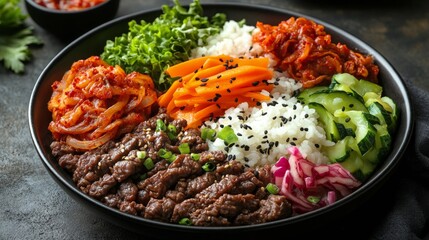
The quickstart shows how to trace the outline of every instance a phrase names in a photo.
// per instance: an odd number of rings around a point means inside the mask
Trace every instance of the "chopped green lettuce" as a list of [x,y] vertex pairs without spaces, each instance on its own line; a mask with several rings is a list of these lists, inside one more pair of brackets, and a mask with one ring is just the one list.
[[101,55],[102,59],[111,65],[119,65],[128,73],[135,71],[146,74],[151,76],[158,90],[163,91],[167,89],[174,80],[163,74],[165,69],[171,66],[189,59],[192,49],[206,44],[206,39],[210,36],[220,32],[226,20],[226,14],[219,13],[210,18],[203,15],[203,9],[199,0],[195,0],[190,4],[188,9],[181,6],[177,0],[174,0],[174,6],[163,5],[162,9],[163,13],[152,22],[147,22],[141,19],[140,24],[134,20],[129,22],[129,32],[123,34],[117,37],[113,40],[108,40]]

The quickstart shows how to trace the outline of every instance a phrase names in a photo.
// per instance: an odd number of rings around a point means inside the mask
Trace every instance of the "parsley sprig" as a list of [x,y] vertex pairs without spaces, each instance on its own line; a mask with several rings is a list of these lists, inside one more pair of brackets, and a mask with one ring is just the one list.
[[43,45],[42,41],[33,34],[33,29],[25,24],[24,20],[28,17],[21,10],[19,6],[19,0],[0,0],[0,64],[2,61],[4,67],[16,73],[23,73],[25,69],[25,62],[31,59],[31,51],[29,47],[35,45]]

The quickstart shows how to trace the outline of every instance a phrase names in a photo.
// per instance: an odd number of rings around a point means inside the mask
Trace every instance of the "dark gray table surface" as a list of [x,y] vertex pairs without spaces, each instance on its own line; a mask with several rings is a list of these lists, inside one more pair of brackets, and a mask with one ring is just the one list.
[[[52,58],[68,44],[37,26],[31,19],[27,19],[28,24],[33,26],[36,34],[45,43],[43,47],[32,49],[33,59],[27,64],[25,74],[17,75],[0,68],[0,127],[1,131],[0,172],[0,239],[129,239],[137,236],[95,216],[64,192],[49,175],[38,156],[30,138],[27,115],[30,94],[39,75]],[[345,1],[267,0],[229,0],[229,2],[242,2],[251,4],[266,5],[290,10],[315,17],[344,29],[369,44],[387,58],[403,78],[407,82],[429,91],[429,1],[412,0],[402,1]],[[171,4],[166,0],[122,0],[117,17],[145,9],[159,7],[163,4]],[[180,1],[185,5],[191,1]],[[204,3],[221,1],[200,1]]]

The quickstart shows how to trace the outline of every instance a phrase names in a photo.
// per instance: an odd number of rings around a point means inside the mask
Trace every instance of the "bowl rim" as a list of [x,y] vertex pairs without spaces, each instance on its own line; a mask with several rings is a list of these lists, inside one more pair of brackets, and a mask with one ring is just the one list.
[[[273,12],[287,16],[300,16],[315,21],[331,31],[335,30],[335,34],[339,34],[352,42],[356,45],[362,46],[367,50],[371,50],[371,53],[378,62],[386,68],[386,72],[393,76],[405,101],[403,104],[406,117],[401,125],[405,126],[405,137],[402,139],[394,139],[400,142],[398,150],[392,149],[390,155],[392,159],[387,165],[373,173],[370,179],[365,182],[357,189],[347,196],[337,201],[332,205],[314,210],[310,212],[291,217],[270,222],[253,225],[248,225],[221,227],[216,226],[212,227],[188,226],[176,224],[160,222],[129,214],[119,211],[118,209],[109,207],[85,194],[59,174],[44,155],[42,147],[38,142],[38,136],[36,135],[33,115],[34,109],[34,103],[37,93],[45,75],[65,53],[85,39],[89,38],[112,25],[135,18],[141,15],[148,14],[155,12],[160,12],[161,8],[153,8],[140,11],[123,16],[109,21],[91,30],[70,43],[51,60],[39,76],[30,97],[28,115],[31,137],[38,154],[48,171],[54,179],[80,198],[84,200],[93,207],[95,207],[94,211],[104,211],[114,215],[122,219],[126,219],[138,224],[164,229],[174,230],[182,232],[199,231],[206,233],[219,231],[221,229],[226,232],[233,232],[239,230],[257,230],[268,229],[280,226],[288,226],[297,222],[301,223],[308,220],[316,218],[321,215],[329,213],[352,202],[354,198],[358,198],[362,199],[373,189],[380,187],[380,184],[392,175],[400,161],[411,138],[414,123],[413,110],[407,88],[402,78],[389,61],[370,45],[346,31],[332,24],[317,18],[291,10],[277,8],[264,5],[239,3],[221,2],[216,3],[201,3],[203,9],[207,8],[224,7],[232,7],[249,10],[253,10]],[[182,5],[187,8],[190,5]]]
[[53,14],[58,14],[73,15],[83,13],[81,14],[87,13],[102,7],[110,3],[111,2],[118,1],[120,0],[104,0],[104,2],[98,4],[87,8],[76,10],[72,10],[68,11],[64,10],[54,9],[42,6],[38,4],[33,0],[25,0],[25,2],[35,9],[39,10],[39,11],[48,13]]

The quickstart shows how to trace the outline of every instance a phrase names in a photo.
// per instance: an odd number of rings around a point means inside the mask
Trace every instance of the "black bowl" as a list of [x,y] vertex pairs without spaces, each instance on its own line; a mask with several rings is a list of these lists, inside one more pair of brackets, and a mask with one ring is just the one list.
[[210,16],[218,12],[225,12],[230,19],[239,21],[245,17],[249,25],[256,24],[257,20],[276,25],[281,21],[293,16],[302,16],[315,21],[325,26],[326,31],[332,35],[333,42],[341,42],[353,49],[363,53],[372,55],[380,69],[380,78],[386,95],[390,96],[398,105],[400,112],[398,128],[392,144],[392,150],[387,158],[367,181],[353,193],[331,205],[308,213],[268,223],[245,226],[225,227],[199,227],[176,225],[148,220],[141,217],[130,215],[108,207],[84,194],[78,189],[68,173],[60,167],[51,154],[49,146],[52,140],[51,135],[47,128],[48,124],[51,120],[51,115],[46,106],[52,93],[51,84],[62,77],[74,61],[87,58],[92,55],[99,55],[103,50],[106,40],[111,39],[128,31],[128,22],[133,19],[151,21],[162,13],[160,9],[145,11],[119,18],[96,28],[74,41],[58,54],[48,65],[41,74],[35,85],[29,104],[29,123],[32,139],[39,155],[48,171],[60,186],[72,197],[84,205],[91,211],[111,222],[129,230],[137,232],[150,237],[163,237],[172,236],[176,238],[202,237],[207,239],[211,238],[230,237],[237,239],[243,239],[258,233],[272,234],[276,233],[287,234],[299,233],[329,223],[348,213],[370,199],[373,194],[382,187],[396,169],[411,137],[413,125],[412,110],[408,94],[402,79],[388,61],[374,49],[362,41],[335,26],[311,17],[286,10],[260,6],[252,6],[241,4],[221,3],[223,4],[207,4],[203,5],[206,15]]
[[79,10],[68,11],[62,10],[58,10],[45,7],[38,4],[33,0],[25,0],[25,7],[30,17],[40,26],[46,30],[64,39],[71,39],[79,36],[99,25],[113,19],[117,12],[119,7],[120,0],[108,0],[92,7]]

